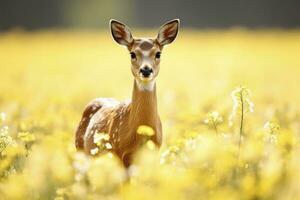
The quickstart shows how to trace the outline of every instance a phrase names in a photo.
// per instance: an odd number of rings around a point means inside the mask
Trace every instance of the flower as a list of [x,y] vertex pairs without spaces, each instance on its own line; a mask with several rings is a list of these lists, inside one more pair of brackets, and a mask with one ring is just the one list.
[[204,121],[204,123],[211,127],[214,127],[222,123],[223,121],[223,119],[218,112],[214,111],[210,112],[209,112],[207,117]]
[[265,135],[265,140],[271,143],[276,144],[278,143],[278,135],[280,128],[280,127],[277,123],[270,121],[269,121],[265,123],[264,128],[267,132],[266,137]]
[[95,148],[90,150],[91,155],[95,155],[99,152],[99,148],[97,147]]
[[24,142],[26,143],[33,142],[36,140],[35,135],[29,132],[19,132],[18,134],[18,138]]
[[270,121],[269,121],[265,123],[264,128],[268,133],[273,134],[277,134],[279,132],[280,128],[280,127],[277,123]]
[[109,135],[106,133],[98,133],[98,132],[94,134],[94,136],[93,140],[95,144],[100,145],[102,145],[100,144],[104,141],[108,141],[109,139]]
[[2,151],[6,149],[7,146],[13,143],[13,140],[11,136],[9,136],[8,132],[8,128],[9,127],[5,126],[4,127],[0,129],[0,153],[2,153]]
[[232,126],[233,124],[234,118],[238,115],[243,115],[248,112],[254,112],[254,103],[251,101],[250,96],[250,90],[247,88],[243,86],[241,86],[237,88],[231,93],[231,95],[233,102],[233,109],[231,114],[229,117],[229,125]]
[[98,153],[100,152],[98,151],[103,151],[112,149],[112,145],[109,142],[110,137],[109,136],[107,133],[95,133],[94,138],[94,142],[97,146],[97,151],[96,148],[92,150],[91,149],[91,154],[94,155]]
[[155,132],[152,127],[144,125],[140,125],[137,130],[137,133],[140,135],[148,136],[152,136],[156,133]]

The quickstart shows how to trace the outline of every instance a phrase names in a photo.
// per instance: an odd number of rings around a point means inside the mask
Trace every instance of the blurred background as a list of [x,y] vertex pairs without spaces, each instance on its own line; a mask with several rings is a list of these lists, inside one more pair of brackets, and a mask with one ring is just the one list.
[[225,28],[239,26],[254,28],[276,27],[289,28],[298,28],[300,24],[300,1],[294,0],[229,0],[225,1],[209,0],[189,0],[185,1],[177,0],[167,0],[163,1],[157,0],[130,0],[126,1],[120,0],[90,0],[86,1],[78,0],[42,0],[28,0],[24,1],[20,0],[0,0],[0,30],[3,31],[15,28],[23,28],[27,30],[33,30],[43,28],[61,28],[96,29],[106,27],[110,18],[114,18],[119,19],[133,26],[144,27],[156,27],[163,21],[175,18],[180,18],[184,27],[203,28]]
[[[300,0],[165,0],[0,0],[0,199],[18,200],[29,199],[108,199],[112,200],[131,199],[154,199],[158,200],[173,199],[205,200],[276,199],[292,200],[300,199],[300,95],[299,91],[300,63]],[[116,160],[104,157],[90,161],[84,156],[75,151],[74,134],[86,104],[96,97],[111,97],[121,100],[131,98],[133,79],[130,68],[130,52],[113,41],[107,24],[112,17],[130,25],[134,37],[153,37],[163,23],[174,18],[181,19],[181,28],[175,41],[163,49],[157,85],[158,106],[164,132],[160,161],[151,152],[141,153],[132,172],[136,177],[128,187],[119,187],[121,169]]]

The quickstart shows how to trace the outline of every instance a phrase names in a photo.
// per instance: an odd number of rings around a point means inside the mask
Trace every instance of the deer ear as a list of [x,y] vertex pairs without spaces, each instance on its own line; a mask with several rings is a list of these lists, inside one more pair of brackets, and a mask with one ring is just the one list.
[[166,23],[160,28],[157,38],[158,43],[162,46],[169,44],[174,41],[177,35],[179,27],[180,22],[179,19],[174,19],[176,20],[172,20]]
[[128,47],[132,44],[133,40],[133,38],[130,30],[126,25],[122,23],[112,19],[111,21],[110,19],[110,25],[111,33],[113,37],[116,42],[122,45],[124,45]]

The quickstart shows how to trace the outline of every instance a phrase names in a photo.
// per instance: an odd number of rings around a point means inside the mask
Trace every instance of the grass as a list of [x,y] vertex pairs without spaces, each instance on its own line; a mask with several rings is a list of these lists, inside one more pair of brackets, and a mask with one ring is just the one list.
[[[0,194],[3,199],[173,199],[294,199],[300,198],[299,187],[300,170],[299,149],[299,123],[300,95],[298,91],[300,70],[300,32],[275,30],[257,31],[236,30],[223,31],[206,31],[182,30],[174,43],[164,49],[162,56],[161,69],[157,82],[159,112],[163,121],[164,139],[163,145],[158,153],[149,142],[136,157],[134,166],[131,171],[133,177],[130,183],[123,183],[125,173],[114,156],[109,154],[92,159],[76,152],[74,145],[74,132],[84,107],[87,102],[96,97],[114,97],[118,99],[130,98],[133,80],[130,70],[130,56],[126,49],[116,45],[107,31],[95,32],[42,31],[38,32],[9,32],[0,34],[0,154]],[[137,32],[140,36],[156,34],[145,30]],[[237,95],[242,91],[247,91],[247,96],[241,95],[240,102]],[[252,101],[255,105],[254,112],[249,112],[252,108]]]

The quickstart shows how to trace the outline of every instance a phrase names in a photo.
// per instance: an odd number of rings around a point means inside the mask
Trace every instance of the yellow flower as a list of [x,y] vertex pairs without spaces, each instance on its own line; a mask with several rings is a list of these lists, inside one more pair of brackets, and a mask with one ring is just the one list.
[[13,140],[11,136],[9,136],[8,132],[8,128],[9,127],[5,126],[1,129],[0,130],[0,153],[9,145],[13,143]]
[[36,139],[35,135],[29,132],[19,132],[18,134],[18,138],[24,142],[28,143],[29,142],[34,142]]
[[155,132],[152,127],[144,125],[140,125],[137,130],[137,132],[139,135],[152,136],[156,133]]

